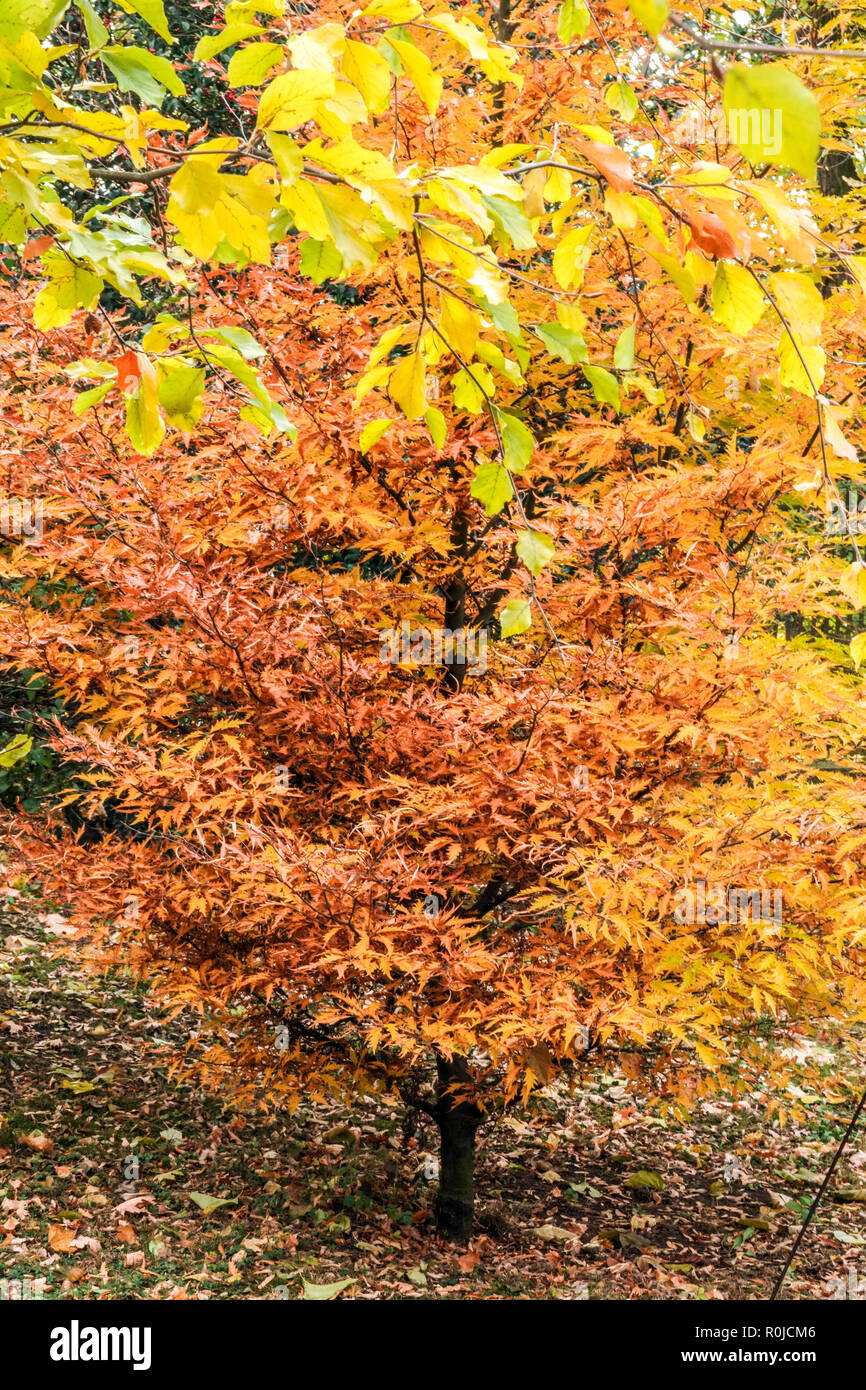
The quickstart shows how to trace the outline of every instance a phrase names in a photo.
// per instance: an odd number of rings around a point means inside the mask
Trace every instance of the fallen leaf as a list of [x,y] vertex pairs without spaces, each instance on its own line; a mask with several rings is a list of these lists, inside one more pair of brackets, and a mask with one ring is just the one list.
[[538,1238],[547,1242],[572,1242],[578,1238],[575,1232],[566,1229],[552,1224],[546,1224],[536,1229],[535,1233]]
[[654,1171],[640,1169],[625,1181],[625,1186],[633,1190],[661,1191],[665,1185],[664,1180],[660,1174]]
[[238,1198],[226,1199],[218,1198],[197,1192],[190,1192],[188,1195],[193,1202],[206,1214],[226,1205],[235,1204]]
[[325,1301],[335,1298],[344,1290],[358,1281],[348,1278],[336,1282],[319,1285],[303,1281],[303,1298],[308,1301]]
[[48,1225],[48,1241],[50,1248],[59,1253],[67,1253],[72,1249],[76,1234],[75,1230],[59,1225]]
[[22,1141],[26,1146],[35,1151],[48,1153],[52,1151],[54,1147],[53,1141],[39,1131],[34,1131],[31,1134],[24,1136]]

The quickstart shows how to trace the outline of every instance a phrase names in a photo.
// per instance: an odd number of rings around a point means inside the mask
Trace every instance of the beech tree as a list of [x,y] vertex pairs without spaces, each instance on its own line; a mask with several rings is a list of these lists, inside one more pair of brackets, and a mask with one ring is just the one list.
[[[438,1224],[453,1236],[470,1233],[477,1127],[562,1071],[576,1079],[595,1049],[630,1055],[630,1076],[674,1109],[719,1086],[738,1088],[766,1059],[747,1029],[766,1014],[788,1027],[820,1010],[863,1021],[864,779],[859,683],[866,576],[848,491],[859,458],[866,267],[847,130],[862,95],[863,57],[841,11],[815,33],[805,12],[744,39],[725,10],[668,13],[664,2],[467,5],[375,0],[363,9],[233,0],[185,66],[128,39],[141,20],[172,50],[162,0],[6,0],[0,35],[0,235],[5,245],[2,337],[6,542],[0,554],[4,667],[62,702],[48,729],[29,721],[3,756],[25,759],[35,737],[63,761],[69,785],[55,803],[16,811],[8,829],[38,881],[71,902],[90,959],[141,971],[167,1005],[193,1019],[188,1064],[246,1104],[279,1105],[378,1088],[427,1114],[442,1134]],[[169,114],[191,75],[226,95],[222,130]],[[775,1111],[797,1110],[778,1059]]]

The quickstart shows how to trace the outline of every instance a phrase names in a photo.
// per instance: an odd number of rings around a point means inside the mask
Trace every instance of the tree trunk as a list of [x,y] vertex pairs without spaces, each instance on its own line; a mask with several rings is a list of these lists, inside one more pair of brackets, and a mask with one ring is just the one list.
[[481,1111],[471,1098],[461,1093],[454,1094],[448,1089],[458,1084],[466,1089],[472,1087],[471,1076],[465,1059],[456,1055],[449,1059],[440,1057],[437,1061],[437,1121],[441,1136],[440,1181],[435,1213],[438,1230],[453,1238],[465,1240],[471,1236],[474,1206],[474,1172],[475,1134],[483,1118]]

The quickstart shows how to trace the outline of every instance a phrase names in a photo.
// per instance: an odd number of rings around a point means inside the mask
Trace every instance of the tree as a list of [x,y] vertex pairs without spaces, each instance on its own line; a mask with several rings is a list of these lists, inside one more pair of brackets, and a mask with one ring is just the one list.
[[[238,135],[184,129],[158,107],[184,80],[168,59],[120,42],[91,5],[12,0],[1,150],[9,285],[4,292],[8,494],[42,501],[41,539],[13,534],[2,558],[0,622],[10,671],[34,673],[62,704],[46,743],[71,771],[68,792],[93,833],[72,832],[57,812],[20,811],[10,832],[48,888],[70,897],[96,962],[140,969],[171,1006],[200,1016],[191,1038],[202,1075],[264,1105],[378,1086],[426,1113],[442,1131],[439,1225],[458,1237],[472,1229],[474,1137],[481,1122],[599,1047],[642,1049],[639,1080],[672,1106],[716,1085],[741,1085],[762,1054],[739,1031],[764,1014],[787,1024],[818,1009],[863,1019],[864,782],[857,696],[865,570],[845,494],[856,451],[865,268],[847,198],[814,192],[822,113],[794,66],[747,55],[724,72],[706,33],[676,18],[685,51],[658,50],[665,6],[502,5],[489,26],[473,11],[376,0],[347,23],[335,4],[305,15],[233,0],[221,31],[200,37],[195,58],[240,95]],[[829,55],[853,105],[861,58]],[[45,46],[54,25],[78,16],[77,47]],[[127,0],[133,10],[166,36],[159,0]],[[704,98],[712,56],[723,112]],[[121,92],[93,90],[90,74],[108,76]],[[791,614],[808,630],[783,640]]]

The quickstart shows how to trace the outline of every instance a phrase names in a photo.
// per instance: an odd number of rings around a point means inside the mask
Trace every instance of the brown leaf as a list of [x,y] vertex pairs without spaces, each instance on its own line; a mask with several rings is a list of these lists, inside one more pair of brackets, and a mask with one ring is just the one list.
[[120,1222],[116,1231],[117,1238],[126,1243],[133,1244],[137,1243],[137,1235],[132,1225],[126,1222]]
[[553,1074],[553,1059],[547,1044],[539,1043],[528,1049],[525,1055],[525,1063],[542,1085],[547,1085]]
[[52,1151],[54,1147],[53,1141],[45,1135],[38,1131],[31,1132],[31,1134],[24,1136],[22,1141],[26,1146],[35,1151],[47,1153]]
[[48,1243],[53,1250],[59,1253],[67,1253],[72,1249],[76,1234],[75,1230],[59,1225],[48,1225]]
[[147,1203],[151,1203],[156,1199],[150,1194],[135,1194],[125,1199],[113,1208],[114,1212],[119,1215],[123,1215],[131,1213],[138,1213],[143,1205]]

